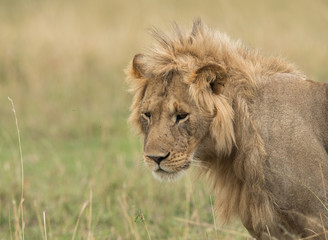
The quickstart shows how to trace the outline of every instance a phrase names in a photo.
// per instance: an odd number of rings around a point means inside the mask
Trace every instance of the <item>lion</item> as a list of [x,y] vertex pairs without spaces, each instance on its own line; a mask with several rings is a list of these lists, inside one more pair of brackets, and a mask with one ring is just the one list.
[[131,108],[130,121],[144,138],[143,159],[156,179],[170,181],[177,179],[193,165],[203,166],[199,169],[208,175],[212,182],[216,200],[216,216],[224,223],[236,215],[255,239],[294,239],[299,238],[326,239],[325,230],[328,226],[327,196],[328,156],[328,84],[311,81],[292,64],[280,58],[263,56],[257,51],[248,48],[240,41],[231,40],[226,34],[211,29],[198,20],[194,20],[191,33],[174,24],[172,34],[166,34],[154,28],[151,32],[157,42],[145,53],[135,55],[127,70],[127,78],[135,95]]

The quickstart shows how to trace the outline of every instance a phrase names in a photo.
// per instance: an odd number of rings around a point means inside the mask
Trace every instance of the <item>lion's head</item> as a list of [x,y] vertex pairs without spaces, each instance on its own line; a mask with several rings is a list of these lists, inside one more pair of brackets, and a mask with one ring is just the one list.
[[[215,139],[216,144],[215,148],[223,154],[228,154],[232,149],[234,138],[232,119],[233,115],[232,109],[223,94],[225,90],[227,70],[224,64],[220,65],[218,59],[210,58],[215,50],[203,35],[204,29],[200,22],[195,22],[191,34],[186,34],[176,26],[174,37],[171,38],[155,30],[153,34],[159,43],[147,54],[136,54],[127,72],[135,95],[130,120],[140,131],[144,136],[144,159],[147,165],[157,179],[164,180],[173,180],[180,176],[193,162],[194,157],[198,155],[202,147],[201,143],[208,137]],[[225,41],[229,41],[225,34],[218,37]]]

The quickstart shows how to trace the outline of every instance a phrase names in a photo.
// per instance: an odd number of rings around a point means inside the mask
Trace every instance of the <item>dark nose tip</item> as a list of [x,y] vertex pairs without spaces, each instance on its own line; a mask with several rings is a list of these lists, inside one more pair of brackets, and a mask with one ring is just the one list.
[[151,159],[158,164],[161,164],[159,163],[169,157],[170,153],[170,152],[164,156],[151,156],[147,155],[148,158]]

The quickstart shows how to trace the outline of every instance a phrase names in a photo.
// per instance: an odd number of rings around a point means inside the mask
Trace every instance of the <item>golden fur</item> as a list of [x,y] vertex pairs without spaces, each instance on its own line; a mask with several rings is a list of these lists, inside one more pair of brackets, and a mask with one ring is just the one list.
[[[191,33],[186,33],[175,24],[172,35],[167,35],[157,30],[153,30],[153,35],[157,42],[148,53],[135,56],[127,71],[129,81],[135,94],[131,110],[130,122],[145,136],[145,144],[144,155],[145,161],[158,179],[172,180],[186,170],[193,161],[199,161],[208,169],[216,194],[216,207],[218,216],[225,222],[237,214],[251,234],[259,239],[265,239],[270,235],[283,239],[290,239],[281,232],[284,231],[303,236],[308,236],[303,228],[313,226],[294,221],[299,228],[288,222],[293,216],[283,207],[290,201],[286,198],[279,206],[279,196],[270,187],[269,179],[277,177],[267,163],[271,154],[266,135],[262,134],[267,128],[260,122],[264,115],[260,112],[255,112],[264,101],[257,98],[264,83],[280,76],[305,81],[305,77],[292,65],[279,58],[264,58],[254,51],[248,49],[239,41],[233,41],[225,34],[210,30],[198,20],[195,20]],[[274,159],[271,163],[277,165],[281,163]],[[323,92],[323,101],[325,105],[327,100]],[[322,159],[327,156],[323,150]],[[328,88],[325,84],[323,89]]]

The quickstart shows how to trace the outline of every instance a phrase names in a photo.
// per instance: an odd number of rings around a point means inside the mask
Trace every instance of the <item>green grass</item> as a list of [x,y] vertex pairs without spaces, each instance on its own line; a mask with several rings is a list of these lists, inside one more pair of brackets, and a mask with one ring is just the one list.
[[[280,0],[264,1],[177,1],[169,0],[164,2],[147,0],[131,1],[58,1],[0,1],[0,180],[0,239],[20,239],[20,233],[16,232],[21,228],[20,217],[15,214],[21,197],[21,177],[20,156],[14,115],[8,96],[14,100],[20,131],[24,164],[24,239],[45,239],[44,226],[47,231],[47,239],[72,239],[75,228],[78,223],[75,239],[149,239],[147,230],[151,239],[247,239],[247,232],[237,220],[222,228],[215,229],[211,201],[211,191],[206,185],[206,180],[200,181],[190,173],[175,183],[161,183],[154,180],[142,161],[142,143],[126,123],[132,96],[128,93],[123,70],[134,55],[148,46],[151,41],[145,29],[153,25],[166,29],[172,21],[176,21],[184,26],[190,26],[192,19],[199,16],[210,26],[226,32],[233,37],[243,39],[247,45],[262,49],[265,55],[282,54],[295,63],[313,80],[328,81],[328,33],[326,29],[328,22],[328,2],[321,0],[308,1],[302,0],[284,1]],[[85,211],[78,217],[83,206]]]

